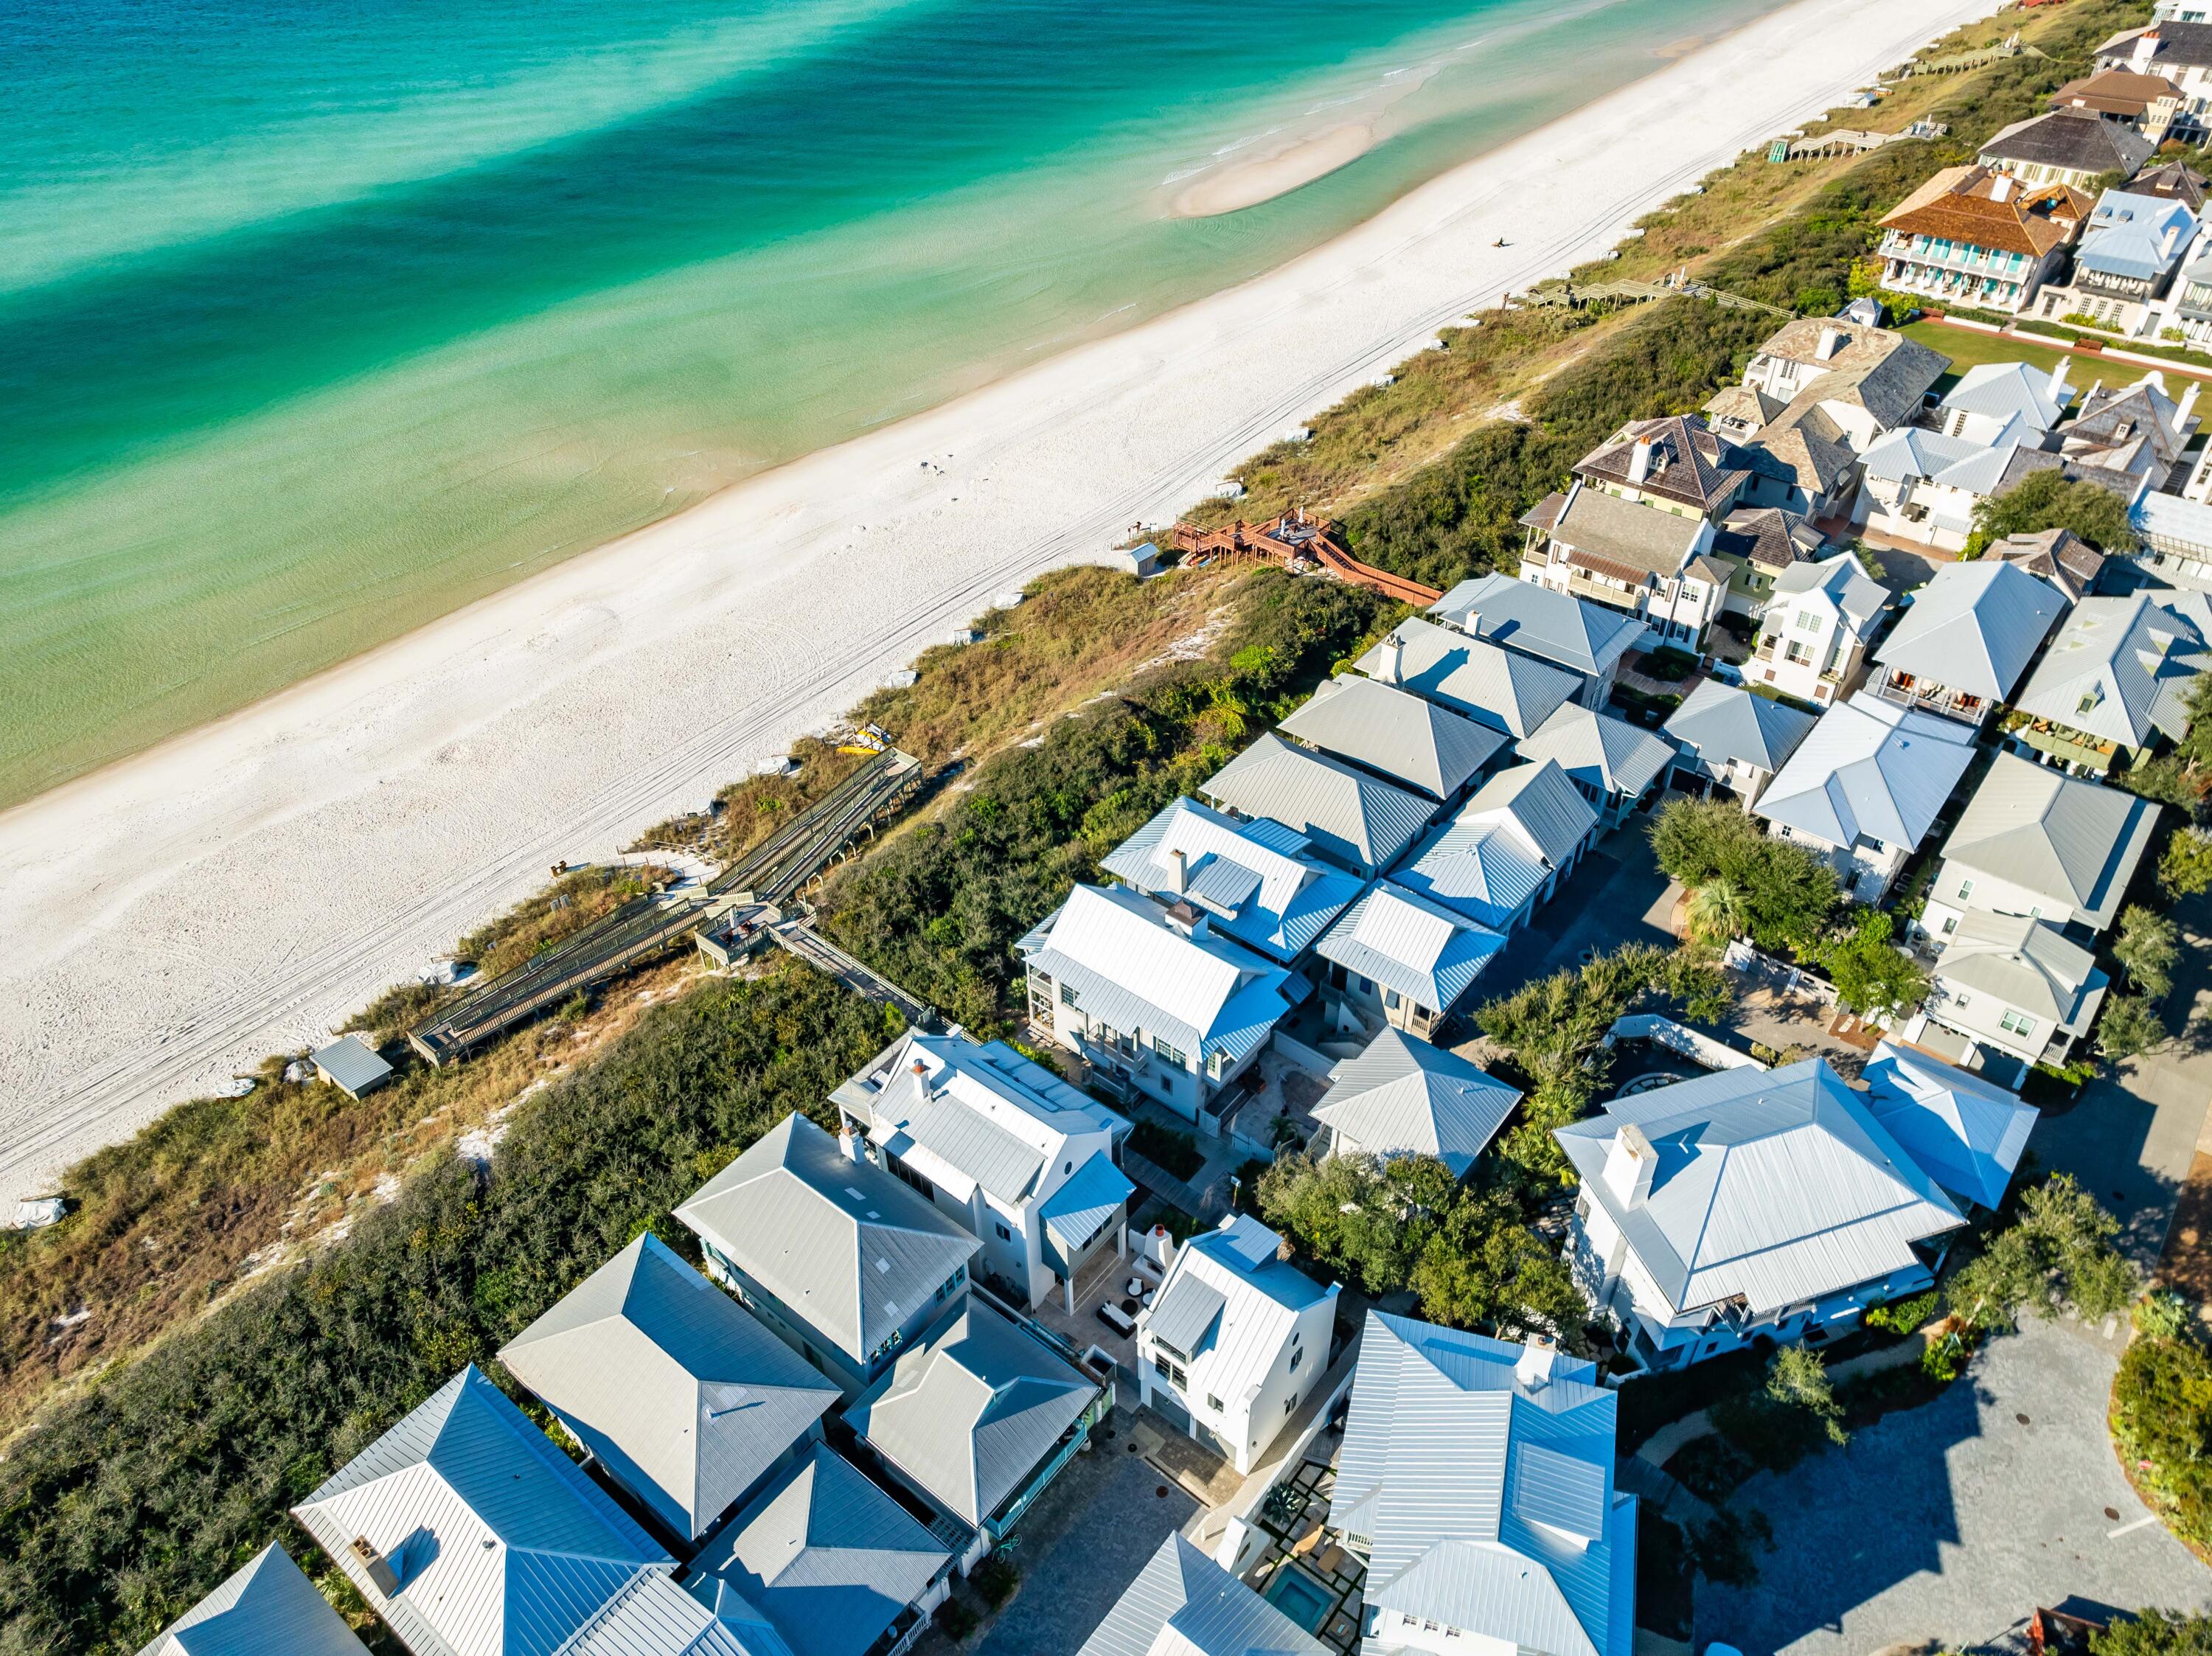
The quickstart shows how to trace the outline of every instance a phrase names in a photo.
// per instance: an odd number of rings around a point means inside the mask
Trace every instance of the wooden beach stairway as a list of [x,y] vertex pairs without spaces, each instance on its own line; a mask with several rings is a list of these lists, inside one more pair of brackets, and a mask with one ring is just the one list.
[[1294,569],[1316,567],[1348,583],[1365,587],[1400,602],[1425,607],[1442,597],[1441,591],[1358,561],[1343,545],[1335,523],[1309,517],[1303,510],[1294,509],[1271,524],[1257,525],[1240,520],[1230,527],[1207,530],[1185,522],[1177,524],[1171,537],[1175,548],[1187,555],[1236,561],[1264,561]]

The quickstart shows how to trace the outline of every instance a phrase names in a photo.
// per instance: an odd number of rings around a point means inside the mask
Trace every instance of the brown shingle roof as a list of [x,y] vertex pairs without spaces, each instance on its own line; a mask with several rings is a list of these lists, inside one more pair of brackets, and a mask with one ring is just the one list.
[[2141,118],[2153,103],[2162,98],[2179,99],[2180,89],[2161,76],[2112,69],[2068,83],[2051,96],[2052,109],[2076,106],[2130,118]]
[[[1711,513],[1740,489],[1751,468],[1741,451],[1695,418],[1677,416],[1632,423],[1576,465],[1577,474],[1588,479],[1623,487],[1694,507],[1701,513]],[[1629,484],[1632,456],[1638,442],[1649,439],[1653,449],[1649,471],[1641,483]]]
[[1972,246],[2040,258],[2069,241],[2094,203],[2066,185],[2031,189],[1976,164],[1948,168],[1937,173],[1880,221],[1884,227],[1908,234],[1922,234]]
[[2008,127],[1983,145],[1978,159],[2023,165],[2045,165],[2093,175],[2117,169],[2132,171],[2150,157],[2155,148],[2152,142],[2124,124],[2107,121],[2092,110],[2069,107]]

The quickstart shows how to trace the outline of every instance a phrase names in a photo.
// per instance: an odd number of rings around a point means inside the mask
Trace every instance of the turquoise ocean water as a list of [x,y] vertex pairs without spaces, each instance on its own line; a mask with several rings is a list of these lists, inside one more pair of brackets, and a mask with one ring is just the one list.
[[[1049,352],[1240,281],[1328,238],[1444,167],[1650,71],[1663,56],[1772,9],[1775,0],[0,0],[0,804],[226,712],[763,468],[951,396]],[[1348,119],[1381,122],[1386,142],[1328,179],[1238,215],[1181,221],[1165,210],[1183,181],[1227,159]]]

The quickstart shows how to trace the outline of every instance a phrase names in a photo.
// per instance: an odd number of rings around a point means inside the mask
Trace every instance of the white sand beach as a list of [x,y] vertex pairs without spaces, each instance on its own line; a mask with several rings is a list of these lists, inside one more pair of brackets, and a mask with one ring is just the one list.
[[1247,209],[1314,182],[1364,155],[1379,140],[1375,129],[1368,124],[1350,122],[1302,140],[1276,152],[1224,168],[1188,187],[1176,197],[1173,211],[1182,217],[1215,216]]
[[835,716],[884,675],[1036,571],[1097,555],[1136,521],[1170,519],[1235,461],[1399,360],[1448,320],[1607,247],[1632,220],[1767,136],[1802,120],[1996,0],[1802,0],[1593,105],[1436,179],[1340,239],[1259,279],[730,490],[692,511],[567,563],[244,712],[0,815],[0,1199],[30,1192],[64,1165],[272,1052],[313,1041],[380,989],[428,966],[463,931],[541,883],[551,862],[598,858]]

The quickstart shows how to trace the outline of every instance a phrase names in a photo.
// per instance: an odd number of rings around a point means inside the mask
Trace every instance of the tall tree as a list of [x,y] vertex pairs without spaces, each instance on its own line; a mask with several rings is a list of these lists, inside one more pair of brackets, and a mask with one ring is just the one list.
[[2139,543],[2124,498],[2093,482],[2069,480],[2056,467],[2033,472],[2008,491],[1979,502],[1973,513],[1973,527],[1964,555],[1976,558],[1995,540],[2057,528],[2068,529],[2100,551],[2114,554],[2132,552]]
[[2133,986],[2152,1002],[2162,1001],[2172,987],[2172,969],[2179,958],[2179,929],[2167,916],[2141,905],[2130,905],[2122,912],[2112,948],[2114,956],[2125,970]]
[[2113,1244],[2119,1226],[2069,1174],[2058,1174],[2021,1192],[2018,1217],[1985,1240],[1980,1254],[1954,1273],[1946,1294],[1952,1312],[1974,1328],[2011,1327],[2023,1305],[2047,1321],[2070,1304],[2087,1319],[2094,1320],[2125,1309],[2138,1289],[2135,1268]]

